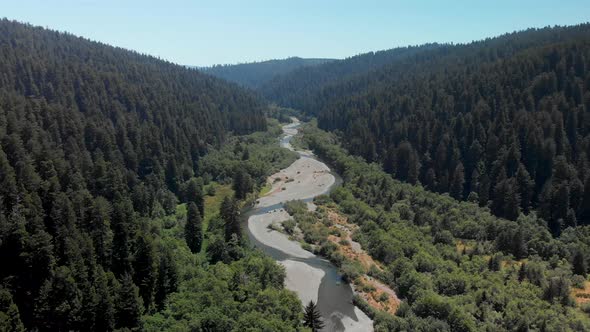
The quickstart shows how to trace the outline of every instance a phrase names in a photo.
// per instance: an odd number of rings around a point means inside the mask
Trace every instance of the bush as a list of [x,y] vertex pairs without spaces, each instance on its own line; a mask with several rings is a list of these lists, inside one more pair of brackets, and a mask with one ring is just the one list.
[[316,205],[324,205],[332,202],[332,199],[327,195],[320,195],[316,197],[315,197],[313,201]]
[[426,317],[432,317],[440,319],[446,319],[449,315],[451,311],[451,305],[440,296],[432,292],[427,292],[419,296],[415,301],[412,306],[413,311],[417,316],[425,318]]
[[322,256],[326,257],[330,257],[334,251],[335,252],[338,248],[337,245],[331,242],[327,241],[321,246],[319,252]]
[[312,252],[313,252],[313,249],[311,245],[307,243],[301,243],[302,250],[303,249],[307,251]]
[[359,289],[363,292],[367,293],[372,292],[376,290],[374,286],[370,284],[362,282],[363,283],[359,283]]
[[295,229],[296,223],[293,219],[289,219],[282,222],[282,224],[283,228],[287,234],[292,235],[293,235]]
[[584,289],[586,280],[583,276],[579,275],[573,275],[571,279],[572,286],[579,289]]
[[587,302],[580,305],[580,310],[587,314],[590,314],[590,302]]
[[215,196],[216,192],[216,188],[215,185],[212,184],[207,187],[206,194],[209,196]]
[[357,262],[352,262],[348,261],[343,263],[342,267],[340,269],[344,280],[350,283],[351,282],[360,276],[363,272],[362,266]]

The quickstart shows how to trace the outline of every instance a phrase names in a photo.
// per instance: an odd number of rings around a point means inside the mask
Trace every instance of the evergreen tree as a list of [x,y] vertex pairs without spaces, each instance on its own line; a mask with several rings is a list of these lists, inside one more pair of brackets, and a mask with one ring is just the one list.
[[167,165],[166,164],[165,178],[166,184],[169,190],[175,194],[179,194],[178,185],[179,181],[178,176],[178,171],[176,162],[172,159],[169,159]]
[[9,291],[3,288],[0,288],[0,330],[5,331],[24,332],[25,330],[20,318],[20,314],[18,308],[13,301],[12,296]]
[[82,328],[81,319],[82,321],[81,312],[84,305],[81,292],[78,288],[71,271],[68,267],[62,266],[57,268],[54,277],[46,282],[40,291],[38,303],[35,309],[35,318],[41,331],[59,331],[78,330]]
[[88,227],[90,228],[90,231],[97,257],[98,263],[105,267],[110,267],[112,255],[113,233],[111,229],[110,214],[110,204],[102,197],[98,197],[94,201]]
[[309,327],[313,332],[320,331],[324,327],[324,323],[322,319],[321,315],[316,305],[313,301],[311,300],[305,308],[304,315],[304,326]]
[[140,331],[142,328],[142,321],[141,317],[143,313],[143,304],[140,296],[138,287],[133,282],[131,275],[125,274],[122,278],[121,284],[120,284],[115,304],[116,310],[116,328],[127,328],[133,331]]
[[254,183],[251,176],[241,167],[236,170],[233,180],[233,188],[235,192],[236,199],[244,199],[248,193],[252,192],[254,187]]
[[96,315],[95,324],[95,331],[112,331],[115,326],[115,313],[113,291],[109,285],[109,277],[100,266],[97,271],[97,275],[94,282],[96,289],[96,294],[97,302],[95,311]]
[[204,198],[202,180],[200,181],[195,178],[191,178],[188,182],[186,187],[185,194],[185,203],[195,202],[201,215],[201,217],[204,217]]
[[194,202],[189,202],[187,212],[187,217],[184,230],[185,240],[192,253],[199,253],[201,249],[203,238],[202,221],[201,216]]
[[2,149],[0,144],[0,206],[3,211],[11,211],[13,206],[16,202],[18,190],[17,189],[14,169],[10,165],[6,155]]
[[518,168],[516,176],[519,196],[520,196],[522,210],[526,213],[528,213],[531,207],[535,184],[529,174],[524,165],[520,164]]
[[130,274],[132,271],[132,239],[135,220],[133,206],[129,200],[124,200],[114,204],[113,211],[113,216],[112,220],[113,224],[113,264],[112,268],[116,275]]
[[144,307],[147,312],[151,310],[154,299],[155,287],[157,276],[157,257],[152,238],[146,234],[138,237],[135,244],[135,251],[133,265],[133,269],[134,273],[133,278],[135,285],[137,285],[139,289],[139,295],[141,296]]
[[241,232],[239,216],[238,204],[236,199],[229,197],[225,197],[221,205],[220,210],[220,214],[224,222],[225,234],[225,241],[229,242],[234,234],[240,241],[241,237]]
[[170,250],[165,250],[163,254],[160,255],[160,262],[158,268],[158,278],[156,284],[155,303],[159,311],[164,308],[165,302],[169,294],[177,291],[178,285],[178,274],[176,266],[174,262],[174,258]]
[[581,204],[580,205],[580,212],[579,214],[581,223],[585,225],[590,224],[590,176],[588,176],[585,182],[584,188],[584,192]]
[[588,270],[586,261],[585,256],[582,251],[578,249],[579,250],[576,250],[574,255],[572,264],[573,266],[573,271],[574,273],[582,276],[586,276],[587,270]]
[[464,182],[465,184],[464,169],[462,163],[459,163],[455,169],[453,176],[453,180],[451,185],[450,192],[451,196],[459,200],[463,200]]

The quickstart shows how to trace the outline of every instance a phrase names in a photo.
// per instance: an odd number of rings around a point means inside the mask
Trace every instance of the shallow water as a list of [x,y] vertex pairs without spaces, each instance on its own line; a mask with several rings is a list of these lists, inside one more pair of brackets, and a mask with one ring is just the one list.
[[[352,304],[353,292],[351,286],[344,282],[336,267],[327,260],[315,255],[306,255],[310,257],[303,257],[281,250],[279,246],[275,247],[262,243],[252,232],[249,227],[245,228],[252,244],[279,262],[291,261],[303,263],[312,268],[320,270],[324,273],[317,291],[317,304],[326,324],[324,331],[372,331],[372,325],[368,317]],[[275,211],[283,208],[283,202],[266,206],[257,205],[247,214],[249,223],[253,222],[252,217],[258,218],[267,215],[271,211]],[[338,175],[331,172],[336,180],[332,185],[316,193],[310,197],[304,194],[296,198],[308,202],[312,202],[314,197],[328,193],[342,182]],[[289,133],[281,138],[280,143],[281,147],[292,149],[290,142],[299,124],[292,124],[283,128]],[[312,158],[321,162],[307,152],[297,151],[301,158]],[[275,239],[281,239],[285,241],[291,241],[277,233]],[[311,282],[309,287],[314,287]],[[300,298],[305,297],[300,293]],[[302,172],[307,171],[303,168]]]

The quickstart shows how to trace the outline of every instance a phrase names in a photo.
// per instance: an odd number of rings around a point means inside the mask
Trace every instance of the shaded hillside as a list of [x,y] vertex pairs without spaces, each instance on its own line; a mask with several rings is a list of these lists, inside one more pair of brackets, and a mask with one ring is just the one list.
[[441,47],[435,43],[421,46],[399,48],[383,51],[365,53],[342,60],[335,60],[319,66],[300,68],[284,75],[276,76],[258,89],[269,99],[274,101],[281,105],[311,112],[323,99],[316,101],[319,93],[329,86],[351,80],[355,77],[396,61],[409,57],[424,51]]
[[308,59],[296,57],[292,57],[285,59],[264,61],[232,65],[218,65],[199,69],[204,72],[223,79],[237,83],[243,86],[255,89],[265,84],[276,76],[286,74],[294,70],[304,67],[314,66],[332,61],[332,59]]
[[[430,190],[449,193],[454,197],[478,202],[483,206],[489,206],[494,214],[514,220],[520,213],[536,209],[548,222],[553,233],[558,234],[567,227],[590,222],[590,176],[589,169],[590,139],[590,25],[532,29],[464,45],[446,45],[407,56],[380,68],[357,76],[332,81],[316,88],[304,89],[302,94],[293,87],[314,87],[315,77],[306,78],[293,74],[266,94],[278,102],[318,115],[320,127],[340,132],[348,149],[370,161],[378,161],[399,179],[413,183],[420,183]],[[315,74],[320,76],[327,65],[315,68]]]
[[[294,330],[299,323],[301,309],[295,295],[283,290],[284,272],[270,259],[255,256],[240,245],[239,235],[227,230],[214,244],[218,271],[207,271],[205,253],[197,260],[197,253],[210,232],[223,234],[223,220],[203,231],[203,221],[213,218],[204,214],[203,181],[199,163],[209,150],[221,147],[230,133],[243,134],[266,129],[263,103],[241,88],[210,76],[150,57],[70,35],[3,20],[0,24],[0,262],[0,330],[81,331],[141,330],[143,314],[153,314],[165,308],[170,294],[179,294],[196,284],[210,285],[233,272],[249,280],[247,292],[238,285],[205,286],[195,294],[224,300],[224,309],[230,306],[237,308],[227,316],[216,314],[212,317],[183,316],[196,329],[240,330],[240,315],[258,315],[255,321],[241,320],[253,329],[274,329],[267,326],[281,324]],[[262,313],[265,309],[260,306],[243,306],[242,302],[258,303],[257,297],[262,291],[268,303],[296,309],[284,311],[280,317]],[[240,165],[223,171],[231,177],[235,169],[240,169],[242,178],[249,179],[247,191],[253,191],[260,175],[246,173],[259,168]],[[229,200],[224,216],[237,220],[237,202]],[[190,304],[216,310],[216,305],[193,299]],[[249,151],[259,160],[265,160],[265,150]],[[234,158],[245,164],[251,164],[239,150]],[[179,201],[188,204],[180,207],[186,212],[175,215]],[[271,134],[266,146],[275,146],[275,134]],[[181,231],[187,222],[192,233]],[[171,214],[165,222],[153,222]]]

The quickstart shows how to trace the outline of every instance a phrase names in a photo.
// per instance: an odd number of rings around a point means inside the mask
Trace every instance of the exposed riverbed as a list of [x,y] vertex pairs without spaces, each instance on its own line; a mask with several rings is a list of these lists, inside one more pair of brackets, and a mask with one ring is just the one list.
[[[305,305],[311,300],[317,303],[326,325],[323,331],[373,331],[372,320],[352,304],[353,289],[342,280],[336,267],[328,261],[301,248],[298,242],[290,240],[285,234],[269,229],[270,224],[283,222],[291,217],[284,211],[283,203],[292,200],[302,200],[310,202],[317,196],[328,193],[340,181],[337,175],[331,172],[328,166],[316,158],[308,151],[296,151],[301,157],[288,167],[271,176],[269,180],[273,185],[270,193],[260,198],[249,214],[247,232],[252,243],[283,265],[287,271],[286,288],[295,291]],[[283,127],[284,135],[281,140],[281,146],[294,151],[290,143],[293,136],[297,134],[300,123],[296,118],[292,123]],[[308,207],[313,208],[311,202]]]

